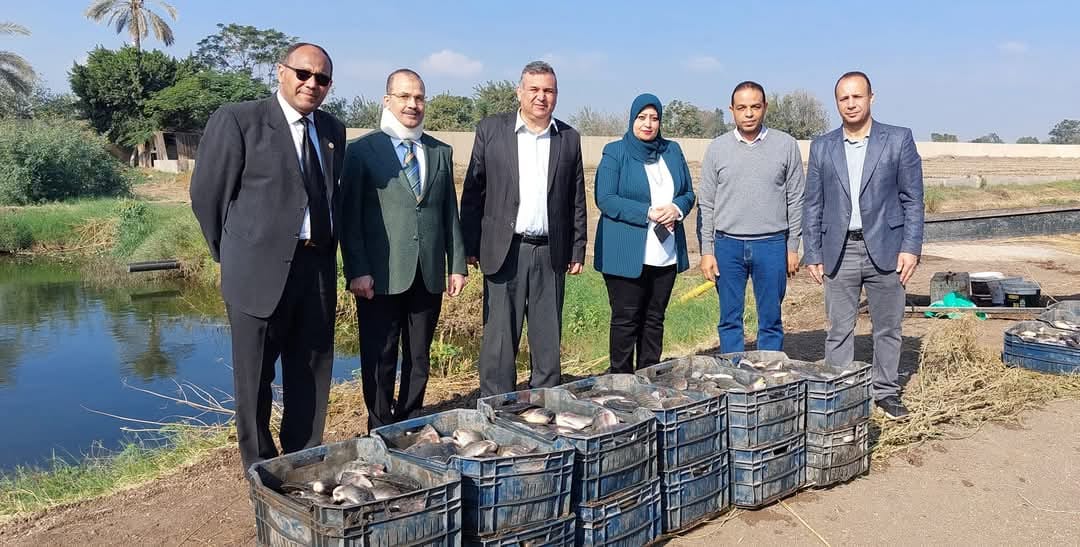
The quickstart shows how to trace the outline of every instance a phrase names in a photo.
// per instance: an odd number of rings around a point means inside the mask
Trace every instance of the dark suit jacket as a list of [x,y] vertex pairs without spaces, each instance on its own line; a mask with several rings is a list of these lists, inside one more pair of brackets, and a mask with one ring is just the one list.
[[[895,269],[899,252],[921,255],[924,216],[922,165],[910,129],[880,123],[875,120],[872,125],[861,179],[859,201],[865,243],[872,261],[878,269],[886,271]],[[823,264],[826,274],[832,274],[839,265],[852,212],[850,190],[842,128],[838,128],[812,141],[806,179],[803,220],[804,264]]]
[[342,222],[341,242],[346,281],[365,275],[373,275],[375,294],[398,294],[410,289],[419,265],[427,290],[433,294],[445,291],[448,262],[452,273],[467,274],[465,255],[458,214],[457,197],[454,185],[452,150],[448,145],[426,134],[421,137],[425,158],[423,189],[418,203],[389,136],[381,131],[374,131],[348,144],[341,179],[342,206],[339,217]]
[[[265,99],[224,105],[210,117],[201,139],[190,187],[192,207],[214,259],[221,264],[222,295],[225,302],[246,314],[258,317],[269,317],[278,304],[289,272],[307,202],[307,197],[291,132],[275,95]],[[327,193],[336,214],[337,182],[345,150],[344,127],[333,115],[316,110],[315,117]],[[337,256],[330,247],[332,269],[327,274],[332,283]],[[334,231],[339,230],[335,218]]]
[[[517,112],[489,116],[480,122],[475,132],[475,140],[462,194],[461,219],[467,255],[479,257],[481,270],[488,275],[496,273],[505,261],[513,238],[519,203],[519,168],[516,136],[514,129]],[[551,260],[554,271],[565,271],[571,262],[584,263],[587,237],[587,222],[583,170],[579,135],[572,127],[555,119],[555,130],[551,136],[549,160],[547,211]]]

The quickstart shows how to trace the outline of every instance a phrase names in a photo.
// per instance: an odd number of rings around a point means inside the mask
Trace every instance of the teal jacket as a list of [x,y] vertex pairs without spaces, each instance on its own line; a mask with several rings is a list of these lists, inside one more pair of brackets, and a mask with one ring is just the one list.
[[[595,199],[601,213],[595,237],[594,262],[595,269],[604,273],[630,278],[640,277],[643,265],[649,220],[648,212],[651,202],[649,182],[642,162],[634,159],[626,151],[622,139],[606,144],[596,175]],[[677,143],[671,141],[662,156],[671,174],[674,185],[674,203],[686,218],[695,202],[690,173],[681,149]],[[678,272],[685,271],[689,266],[685,233],[682,222],[676,222],[675,237]]]
[[341,240],[344,273],[346,281],[366,275],[373,276],[375,293],[382,295],[400,294],[411,286],[419,266],[427,290],[433,294],[444,291],[448,273],[467,274],[453,174],[452,148],[425,133],[420,139],[425,155],[425,178],[420,200],[416,199],[389,137],[381,131],[375,131],[348,143],[341,177],[342,209],[338,217],[342,223]]

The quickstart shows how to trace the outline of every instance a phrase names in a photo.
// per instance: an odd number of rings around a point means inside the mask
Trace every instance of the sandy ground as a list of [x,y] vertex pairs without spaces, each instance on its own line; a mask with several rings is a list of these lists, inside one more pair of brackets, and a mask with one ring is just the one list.
[[[1077,543],[1080,533],[1080,451],[1080,401],[1063,401],[1025,415],[1022,427],[989,425],[976,432],[956,432],[959,439],[938,441],[918,446],[874,467],[867,477],[831,489],[806,491],[779,504],[756,511],[738,513],[726,522],[709,522],[669,541],[673,545],[811,543],[819,542],[811,528],[832,544],[1052,544]],[[254,519],[235,449],[224,450],[203,462],[148,485],[103,498],[24,517],[0,525],[0,543],[16,545],[69,544],[241,545],[254,543]],[[1080,298],[1080,252],[1071,252],[1056,239],[1031,239],[1022,241],[927,246],[923,264],[909,287],[910,299],[926,298],[933,271],[980,271],[990,269],[1037,278],[1049,296]],[[792,283],[785,306],[786,350],[801,359],[821,358],[824,338],[820,288],[802,275]],[[923,336],[940,321],[911,317],[905,320],[902,367],[907,376],[914,371]],[[979,342],[990,348],[1001,348],[1002,332],[1011,321],[991,320],[979,323]],[[856,353],[866,360],[871,348],[866,316],[859,320]],[[362,429],[358,423],[336,427],[338,439]],[[475,398],[475,389],[432,411]]]

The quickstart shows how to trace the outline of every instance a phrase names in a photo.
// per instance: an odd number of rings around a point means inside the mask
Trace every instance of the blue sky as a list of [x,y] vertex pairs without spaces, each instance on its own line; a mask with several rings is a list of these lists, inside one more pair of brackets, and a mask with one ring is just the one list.
[[[930,132],[950,132],[965,140],[996,131],[1007,143],[1027,134],[1043,139],[1051,127],[1064,118],[1080,119],[1080,32],[1080,2],[935,1],[853,2],[811,1],[775,2],[591,2],[587,1],[501,2],[415,0],[411,2],[231,0],[172,0],[180,19],[172,25],[178,41],[165,52],[183,57],[221,21],[274,28],[326,46],[335,60],[335,94],[381,98],[386,73],[400,66],[414,67],[424,78],[430,95],[443,91],[470,95],[473,85],[486,80],[515,79],[526,61],[541,57],[551,62],[559,75],[560,95],[556,115],[565,119],[585,104],[601,111],[624,113],[636,94],[649,90],[665,101],[679,98],[707,108],[728,106],[731,87],[746,78],[761,82],[770,93],[806,89],[826,103],[832,125],[837,123],[831,88],[839,73],[858,68],[870,74],[876,94],[874,117],[884,122],[912,127],[918,140],[929,140]],[[67,71],[94,46],[120,47],[123,37],[82,17],[89,0],[38,0],[34,2],[7,2],[0,19],[27,25],[34,34],[29,37],[0,37],[0,49],[15,51],[29,60],[54,90],[67,90]],[[163,47],[151,38],[146,47]]]

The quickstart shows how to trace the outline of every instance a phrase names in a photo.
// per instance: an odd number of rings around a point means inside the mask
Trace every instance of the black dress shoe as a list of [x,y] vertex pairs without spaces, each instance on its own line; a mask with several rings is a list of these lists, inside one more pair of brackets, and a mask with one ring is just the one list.
[[899,396],[893,395],[876,401],[876,405],[883,411],[887,418],[894,420],[901,420],[907,418],[910,414],[908,410],[903,404]]

